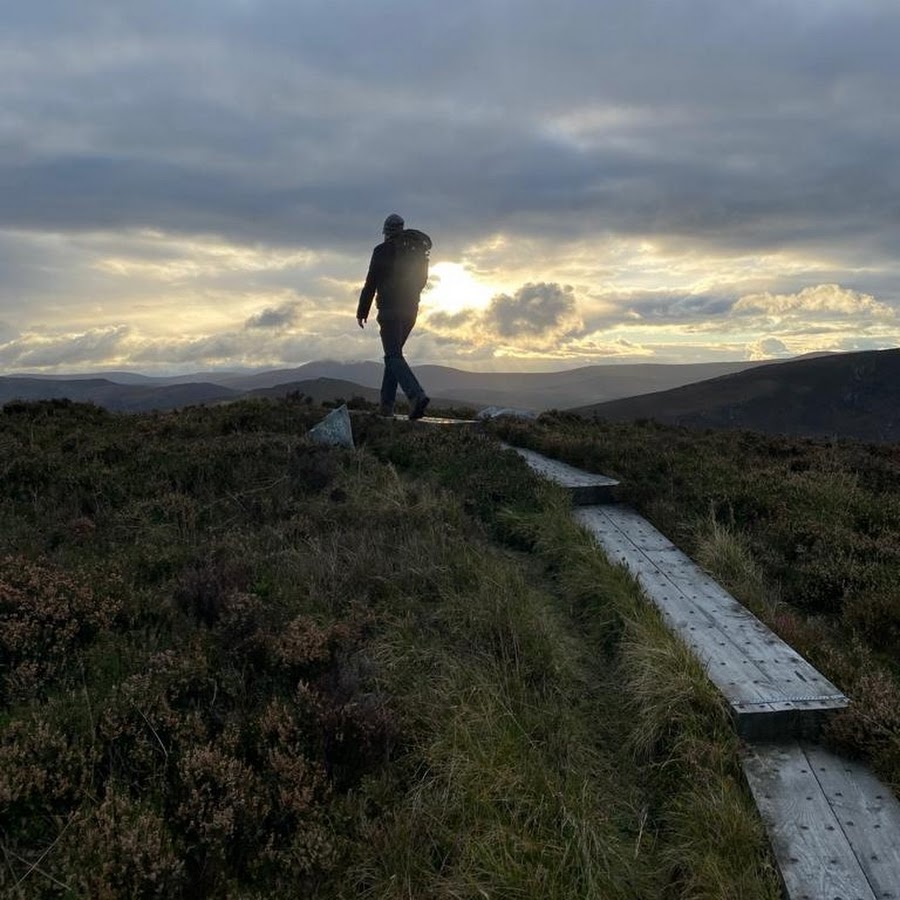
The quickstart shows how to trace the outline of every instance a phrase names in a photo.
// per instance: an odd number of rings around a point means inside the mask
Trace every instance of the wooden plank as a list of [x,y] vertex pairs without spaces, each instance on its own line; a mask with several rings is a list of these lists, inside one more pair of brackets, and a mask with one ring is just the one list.
[[748,748],[743,759],[744,772],[766,826],[789,900],[884,900],[873,889],[802,748],[796,743],[781,745],[762,745]]
[[615,487],[620,483],[616,480],[603,475],[585,472],[561,462],[550,459],[530,450],[503,444],[504,449],[515,450],[535,472],[569,490],[575,505],[584,506],[608,502],[612,501]]
[[[658,562],[659,557],[651,551],[642,551],[631,543],[629,534],[604,532],[600,536],[603,548],[611,550],[615,560],[622,562],[634,572],[642,586],[664,613],[671,609],[684,610],[688,615],[675,616],[676,626],[692,644],[698,645],[706,659],[722,663],[725,656],[737,655],[743,666],[749,665],[748,654],[736,647],[733,636],[726,633],[728,628],[727,617],[740,614],[742,620],[751,615],[732,599],[730,606],[710,609],[696,602],[696,597],[690,595],[673,579],[671,571],[665,571]],[[593,524],[599,518],[610,518],[605,508],[600,510],[578,510],[576,519],[594,531]],[[766,676],[754,666],[749,670],[761,680]],[[747,673],[748,669],[740,668],[740,672]],[[684,556],[673,547],[672,551]]]
[[[412,420],[426,425],[449,426],[477,425],[480,424],[479,420],[473,419],[464,419],[436,416],[426,416],[418,420]],[[370,410],[358,410],[350,409],[349,413],[351,417],[363,417],[377,415],[376,413]],[[395,414],[391,416],[379,417],[386,420],[409,421],[408,416],[404,414]]]
[[839,690],[810,664],[735,599],[688,557],[673,545],[665,546],[668,540],[648,523],[633,525],[638,516],[626,517],[619,508],[603,509],[601,514],[622,531],[626,541],[630,539],[670,582],[720,625],[722,630],[730,633],[730,640],[744,654],[753,658],[775,682],[790,686],[788,695],[794,697],[842,697]]
[[704,664],[710,677],[729,702],[738,732],[747,739],[767,739],[792,735],[814,736],[826,712],[847,705],[846,697],[648,523],[631,510],[605,506],[577,510],[574,517],[592,533],[611,560],[624,564],[634,575],[669,624]]
[[900,803],[890,790],[864,764],[843,759],[818,746],[804,746],[804,751],[811,768],[864,872],[875,896],[883,900],[900,898]]
[[597,510],[593,519],[594,523],[593,527],[611,535],[621,534],[626,536],[633,545],[645,550],[676,550],[675,545],[634,510],[624,505],[616,505]]
[[[606,533],[599,537],[600,543],[614,561],[623,563],[634,574],[652,602],[659,608],[668,625],[675,630],[705,666],[710,677],[732,705],[748,702],[765,703],[766,692],[760,684],[762,673],[758,672],[743,659],[732,653],[722,653],[721,648],[725,643],[716,622],[704,611],[700,609],[675,586],[622,534]],[[576,512],[576,519],[593,531],[591,524],[604,514],[602,509],[583,509]]]
[[[729,631],[734,642],[766,672],[774,682],[783,686],[789,697],[842,697],[841,692],[806,660],[731,596],[706,573],[679,551],[675,551],[684,561],[671,567],[659,562],[670,579],[701,607],[723,622],[723,630]],[[660,559],[660,553],[648,550],[647,555],[655,563]]]

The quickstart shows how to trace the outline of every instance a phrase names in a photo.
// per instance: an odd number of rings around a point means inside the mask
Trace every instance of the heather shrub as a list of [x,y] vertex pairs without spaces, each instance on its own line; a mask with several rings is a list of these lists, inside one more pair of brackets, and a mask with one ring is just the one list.
[[71,672],[78,651],[90,642],[99,631],[110,626],[120,609],[120,601],[114,596],[98,594],[74,576],[48,563],[31,561],[21,556],[8,556],[0,559],[0,656],[5,660],[0,675],[0,706],[42,696],[51,683],[62,680]]
[[242,694],[243,683],[228,670],[223,670],[210,655],[210,649],[199,635],[176,649],[167,649],[136,660],[136,671],[124,677],[109,689],[95,713],[95,728],[101,754],[98,778],[113,778],[120,784],[130,786],[139,795],[146,792],[167,794],[175,763],[185,748],[208,741],[223,732],[231,719],[229,712]]
[[161,813],[114,785],[110,785],[103,799],[93,808],[86,808],[76,813],[61,837],[58,850],[50,859],[57,879],[77,895],[105,900],[127,897],[143,900],[169,900],[183,895],[187,884],[185,865],[180,851]]
[[218,622],[229,603],[230,596],[235,593],[246,592],[250,584],[251,574],[246,562],[232,558],[220,550],[210,557],[194,561],[181,573],[173,589],[173,599],[182,612],[206,626],[212,626]]
[[189,867],[194,880],[202,885],[214,886],[229,874],[245,870],[265,843],[266,831],[265,822],[272,809],[258,773],[216,743],[189,745],[179,759],[176,770],[178,802],[174,809],[174,817],[187,842]]
[[41,830],[45,821],[61,816],[80,800],[91,781],[95,749],[81,745],[77,736],[67,732],[40,714],[6,723],[0,733],[0,826],[5,833],[21,838]]

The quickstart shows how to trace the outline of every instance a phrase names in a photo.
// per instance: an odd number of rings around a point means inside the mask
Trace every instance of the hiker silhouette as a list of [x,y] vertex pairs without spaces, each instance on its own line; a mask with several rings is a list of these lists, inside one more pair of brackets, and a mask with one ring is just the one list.
[[380,413],[385,416],[393,416],[398,384],[410,401],[409,419],[421,419],[430,400],[403,355],[403,348],[416,323],[421,292],[427,282],[429,253],[432,245],[429,237],[421,231],[406,228],[402,217],[394,213],[386,218],[383,225],[384,241],[374,248],[365,282],[360,294],[356,317],[360,329],[365,326],[374,299],[378,310],[377,317],[384,354],[384,373],[381,388]]

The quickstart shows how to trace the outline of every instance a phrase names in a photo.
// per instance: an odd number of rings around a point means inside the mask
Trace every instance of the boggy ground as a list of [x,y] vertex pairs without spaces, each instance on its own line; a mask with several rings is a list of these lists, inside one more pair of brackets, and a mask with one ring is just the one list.
[[736,745],[723,708],[695,662],[665,630],[620,570],[610,567],[571,522],[563,495],[535,480],[520,460],[480,434],[357,418],[358,451],[317,448],[302,436],[324,411],[290,399],[127,417],[64,402],[7,405],[0,414],[0,892],[9,897],[222,897],[773,898],[780,895],[760,823],[740,779]]

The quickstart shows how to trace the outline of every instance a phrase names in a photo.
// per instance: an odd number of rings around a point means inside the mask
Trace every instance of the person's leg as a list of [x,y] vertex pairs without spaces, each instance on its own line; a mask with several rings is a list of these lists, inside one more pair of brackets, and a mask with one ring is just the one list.
[[393,405],[398,383],[412,404],[424,396],[424,391],[403,356],[403,347],[415,323],[415,318],[404,320],[388,320],[380,322],[381,336],[384,351],[385,369],[382,385],[382,406]]
[[[410,373],[418,389],[418,393],[414,396],[407,394],[411,403],[409,418],[414,420],[423,418],[430,399],[410,369]],[[402,342],[404,345],[416,322],[416,318],[414,317],[405,322]]]
[[380,395],[382,414],[392,414],[396,398],[398,383],[393,367],[389,364],[389,360],[402,352],[402,346],[405,340],[402,330],[397,327],[403,323],[392,321],[379,321],[380,333],[383,347],[385,363]]

